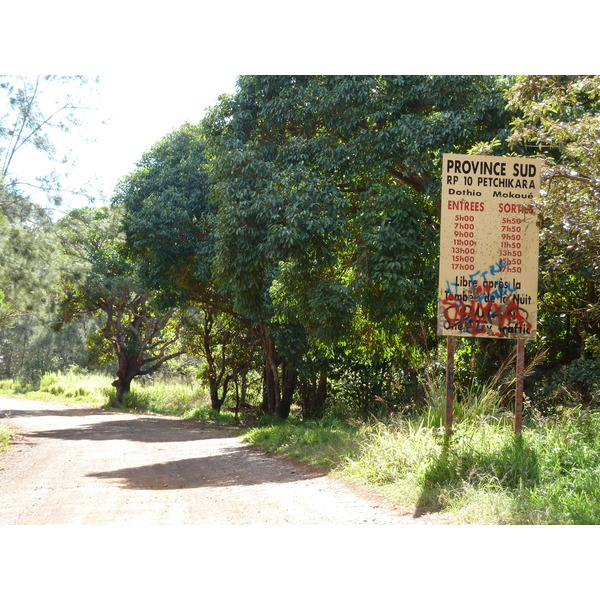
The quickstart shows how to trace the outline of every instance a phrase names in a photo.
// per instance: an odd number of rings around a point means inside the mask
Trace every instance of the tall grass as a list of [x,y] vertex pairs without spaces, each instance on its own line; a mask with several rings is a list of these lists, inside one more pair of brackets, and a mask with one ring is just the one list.
[[45,399],[66,401],[71,404],[84,404],[90,406],[102,407],[108,403],[112,389],[110,376],[86,373],[76,369],[70,369],[64,371],[49,373],[45,373],[40,380],[39,388],[34,392],[30,392],[29,396],[35,396],[41,399]]
[[70,369],[65,371],[44,374],[37,384],[12,379],[0,380],[0,394],[25,396],[32,399],[52,401],[60,401],[65,403],[99,407],[105,406],[108,402],[111,389],[111,378],[107,376],[83,373],[76,369]]
[[[86,373],[76,368],[58,372],[50,372],[43,375],[38,385],[11,380],[0,380],[0,393],[26,396],[32,399],[58,401],[69,404],[76,404],[94,407],[107,407],[115,404],[116,390],[111,384],[114,378],[107,375]],[[161,381],[148,384],[143,381],[133,380],[130,393],[125,394],[123,401],[124,407],[133,410],[174,414],[183,414],[197,406],[202,401],[203,395],[202,391],[187,384]]]
[[[458,424],[463,422],[486,421],[492,420],[505,423],[510,417],[510,413],[506,408],[506,395],[496,385],[494,379],[483,384],[473,380],[463,387],[456,385],[453,407],[453,423]],[[440,428],[445,426],[446,418],[446,385],[445,380],[426,372],[423,381],[423,386],[425,391],[424,406],[419,408],[416,412],[416,418],[423,426],[433,428]]]
[[316,422],[309,424],[279,423],[253,429],[245,434],[246,441],[328,468],[349,479],[375,488],[402,506],[409,507],[418,515],[430,512],[445,511],[452,514],[459,522],[509,524],[600,524],[600,425],[600,414],[587,412],[579,408],[542,422],[530,422],[520,437],[515,435],[510,424],[495,420],[462,421],[455,430],[450,443],[446,445],[442,428],[425,426],[422,419],[398,417],[386,423],[366,423],[334,427]]
[[329,418],[317,421],[309,421],[303,422],[291,417],[286,420],[271,418],[265,418],[261,423],[245,432],[242,437],[245,441],[262,447],[270,451],[281,453],[291,457],[301,459],[310,464],[330,470],[338,469],[343,462],[349,457],[355,456],[359,451],[363,437],[361,427],[355,423]]
[[[111,385],[114,378],[107,375],[86,373],[76,368],[58,372],[45,373],[37,386],[31,383],[12,380],[0,380],[0,394],[11,395],[21,395],[33,399],[100,408],[116,406],[116,389]],[[149,381],[136,379],[132,382],[131,391],[123,396],[121,409],[139,412],[150,412],[225,422],[235,422],[235,417],[226,410],[221,414],[211,410],[207,394],[204,388],[183,381],[167,380]]]
[[459,521],[468,523],[529,524],[600,524],[600,413],[585,410],[580,406],[559,412],[551,417],[543,417],[531,409],[525,420],[522,435],[514,435],[512,413],[506,399],[514,383],[514,376],[506,368],[485,384],[473,383],[459,390],[454,416],[453,433],[449,441],[445,434],[445,380],[431,376],[425,380],[425,404],[421,410],[395,416],[384,422],[364,422],[332,428],[324,422],[301,425],[282,423],[251,430],[245,435],[248,441],[331,469],[349,479],[374,487],[404,507],[411,507],[417,516],[429,512],[446,511]]
[[[512,419],[512,406],[516,377],[514,369],[516,349],[506,359],[491,378],[482,382],[474,377],[464,382],[455,382],[453,423],[470,422],[489,422],[490,420],[506,424]],[[446,381],[430,364],[423,371],[421,382],[424,392],[424,407],[418,411],[423,425],[430,427],[444,427],[446,418]],[[534,355],[525,366],[523,376],[527,378],[542,361],[546,352],[542,351]]]
[[[141,412],[153,412],[181,416],[205,402],[206,395],[202,390],[187,384],[177,382],[159,381],[148,384],[134,380],[131,386],[131,391],[123,395],[122,403],[125,408]],[[116,397],[116,389],[112,388],[109,394],[110,402],[114,406]]]

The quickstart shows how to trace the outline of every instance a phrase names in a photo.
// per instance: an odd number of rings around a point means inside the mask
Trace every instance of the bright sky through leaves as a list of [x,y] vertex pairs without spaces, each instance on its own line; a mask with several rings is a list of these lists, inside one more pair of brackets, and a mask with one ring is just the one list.
[[[237,75],[233,73],[214,74],[183,77],[180,73],[129,74],[119,72],[100,76],[97,95],[92,95],[88,104],[98,108],[80,115],[84,125],[61,138],[53,138],[60,154],[70,152],[76,167],[58,165],[59,170],[65,170],[63,185],[65,189],[83,186],[89,181],[96,180],[91,189],[94,196],[100,200],[109,198],[117,182],[132,171],[142,155],[164,136],[187,121],[197,123],[204,115],[207,108],[215,104],[220,95],[234,93]],[[15,161],[13,172],[22,180],[32,180],[41,170],[51,168],[37,152],[24,152]],[[65,202],[62,210],[85,204],[85,200],[65,194]]]

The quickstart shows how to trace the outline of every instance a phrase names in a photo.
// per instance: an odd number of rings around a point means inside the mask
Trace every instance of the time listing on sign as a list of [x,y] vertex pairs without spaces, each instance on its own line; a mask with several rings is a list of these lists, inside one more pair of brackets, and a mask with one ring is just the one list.
[[445,335],[477,335],[489,337],[533,337],[535,333],[537,294],[538,232],[536,220],[537,216],[533,204],[539,196],[539,161],[533,159],[446,154],[444,158],[442,184],[439,287],[438,294],[438,333]]

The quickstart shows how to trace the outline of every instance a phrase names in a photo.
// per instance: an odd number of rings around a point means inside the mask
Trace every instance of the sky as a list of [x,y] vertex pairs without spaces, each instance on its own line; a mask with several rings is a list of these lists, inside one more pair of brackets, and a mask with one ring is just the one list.
[[[234,72],[225,72],[208,76],[184,76],[176,72],[154,73],[133,73],[116,70],[99,76],[98,84],[91,84],[95,91],[81,102],[94,108],[81,115],[82,125],[63,137],[53,136],[59,154],[69,152],[70,158],[61,177],[64,189],[83,187],[101,203],[109,199],[118,181],[133,171],[136,163],[157,141],[186,122],[200,122],[208,107],[215,105],[220,95],[234,93],[237,76]],[[37,170],[49,169],[50,165],[37,153],[20,151],[14,163],[13,173],[25,181],[34,179]],[[88,204],[82,197],[65,193],[64,202],[58,212]],[[96,74],[88,74],[91,80]]]
[[105,194],[110,195],[117,181],[135,169],[135,163],[160,139],[186,122],[196,123],[202,119],[207,108],[215,104],[221,94],[230,94],[235,92],[236,73],[214,74],[210,77],[183,77],[177,73],[136,74],[115,72],[100,76],[98,88],[98,115],[105,119],[106,123],[97,123],[85,133],[94,135],[96,141],[81,146],[78,150],[78,168],[80,178],[98,176]]

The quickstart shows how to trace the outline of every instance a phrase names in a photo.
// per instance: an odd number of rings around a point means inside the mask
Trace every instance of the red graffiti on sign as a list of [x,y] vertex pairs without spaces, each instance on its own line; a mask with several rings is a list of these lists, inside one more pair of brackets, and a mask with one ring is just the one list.
[[[466,301],[458,298],[449,293],[446,299],[442,301],[443,313],[445,321],[444,329],[471,333],[473,335],[480,335],[487,334],[505,338],[511,334],[531,334],[532,324],[527,320],[530,314],[514,299],[504,304],[495,301],[483,302],[475,299]],[[492,330],[496,327],[497,331]]]

